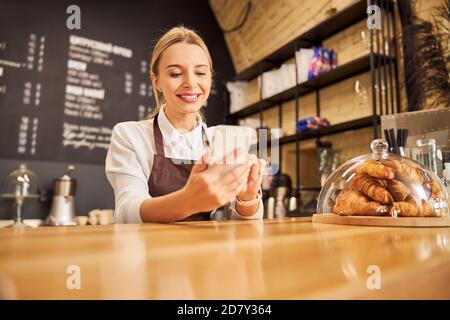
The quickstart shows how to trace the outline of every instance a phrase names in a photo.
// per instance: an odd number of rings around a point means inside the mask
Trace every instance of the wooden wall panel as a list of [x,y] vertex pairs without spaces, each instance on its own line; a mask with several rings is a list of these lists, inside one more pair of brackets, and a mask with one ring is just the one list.
[[[340,10],[353,2],[354,0],[327,1],[309,0],[259,0],[252,2],[252,9],[248,19],[242,29],[236,32],[224,34],[226,38],[236,71],[240,72],[306,31],[327,18],[336,10]],[[245,8],[246,1],[216,0],[210,0],[210,5],[220,26],[227,29],[232,27],[242,20],[242,14]]]

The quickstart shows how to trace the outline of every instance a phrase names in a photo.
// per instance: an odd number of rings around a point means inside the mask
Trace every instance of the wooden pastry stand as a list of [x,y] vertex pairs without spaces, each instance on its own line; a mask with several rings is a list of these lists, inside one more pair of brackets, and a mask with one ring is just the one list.
[[434,217],[430,218],[424,217],[396,217],[398,218],[384,216],[380,217],[364,216],[342,216],[330,213],[332,214],[317,214],[313,215],[313,222],[321,223],[336,224],[348,225],[371,226],[403,227],[450,227],[450,217]]
[[23,229],[0,229],[0,294],[2,298],[37,299],[275,299],[413,299],[419,298],[450,299],[450,228],[414,228],[353,226],[313,223],[310,218],[288,218],[283,220],[202,222],[163,224],[91,226],[73,227],[43,227]]

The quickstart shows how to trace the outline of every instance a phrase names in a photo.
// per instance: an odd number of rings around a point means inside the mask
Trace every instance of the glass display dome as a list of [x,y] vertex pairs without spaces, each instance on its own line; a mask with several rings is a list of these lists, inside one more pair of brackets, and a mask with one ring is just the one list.
[[10,173],[7,177],[3,182],[1,193],[6,196],[8,195],[12,197],[25,197],[37,195],[39,194],[39,182],[37,177],[35,173],[28,168],[25,164],[21,164],[19,168]]
[[388,153],[388,143],[382,139],[375,139],[371,144],[372,153],[359,156],[348,161],[342,165],[334,172],[327,179],[319,195],[317,210],[317,214],[334,214],[342,216],[380,216],[403,217],[449,217],[450,198],[443,183],[436,174],[422,167],[419,163],[407,158],[394,154]]
[[16,207],[16,216],[12,225],[12,227],[29,227],[23,222],[22,213],[22,207],[25,199],[39,198],[40,191],[38,178],[36,174],[28,168],[25,164],[21,164],[19,168],[10,173],[3,182],[2,188],[0,192],[0,198],[14,199]]

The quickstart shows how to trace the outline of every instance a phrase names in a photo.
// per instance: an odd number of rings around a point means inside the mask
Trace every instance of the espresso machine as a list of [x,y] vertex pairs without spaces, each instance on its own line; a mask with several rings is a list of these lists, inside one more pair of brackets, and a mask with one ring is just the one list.
[[50,213],[45,221],[45,225],[58,226],[62,226],[75,225],[76,223],[75,219],[76,215],[75,208],[75,194],[77,182],[70,175],[75,168],[73,165],[69,165],[65,174],[61,177],[54,179],[54,191]]

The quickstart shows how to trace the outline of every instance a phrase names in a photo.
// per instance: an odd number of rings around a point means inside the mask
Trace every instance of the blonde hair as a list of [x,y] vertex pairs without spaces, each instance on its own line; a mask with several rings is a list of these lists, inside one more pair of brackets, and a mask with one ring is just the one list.
[[[159,38],[153,50],[150,65],[150,72],[158,76],[158,69],[160,60],[162,55],[166,49],[175,44],[184,42],[190,44],[196,45],[202,48],[205,52],[209,61],[211,73],[212,77],[214,73],[213,69],[212,60],[208,49],[205,43],[198,33],[192,29],[182,26],[178,26],[171,29]],[[150,119],[154,118],[161,108],[161,107],[165,102],[163,94],[153,87],[153,92],[156,104],[155,109],[149,114],[148,118]],[[201,110],[199,114],[203,117]]]

